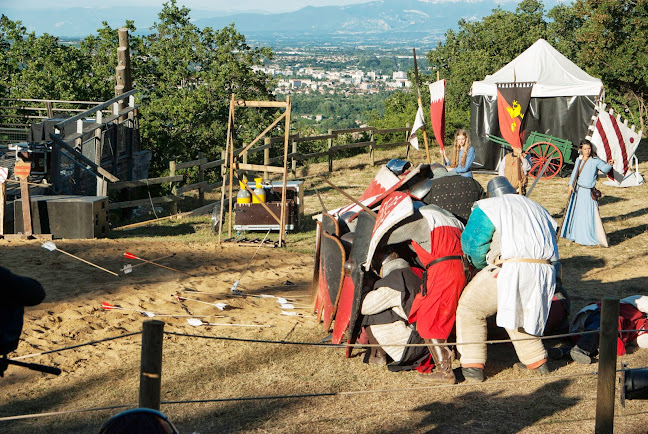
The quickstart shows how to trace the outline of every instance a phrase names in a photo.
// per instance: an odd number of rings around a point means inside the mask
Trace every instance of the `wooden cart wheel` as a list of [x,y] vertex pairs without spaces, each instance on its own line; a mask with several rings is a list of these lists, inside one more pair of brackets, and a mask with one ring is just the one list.
[[526,151],[529,155],[531,159],[531,168],[528,174],[535,178],[542,169],[547,161],[550,160],[550,163],[541,179],[548,179],[552,178],[558,174],[563,164],[563,156],[559,149],[553,144],[549,142],[536,142],[528,147]]

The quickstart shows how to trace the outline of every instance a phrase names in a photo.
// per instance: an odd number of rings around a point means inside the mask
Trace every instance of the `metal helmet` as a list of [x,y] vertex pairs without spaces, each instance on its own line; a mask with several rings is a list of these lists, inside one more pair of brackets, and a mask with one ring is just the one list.
[[488,197],[500,197],[506,194],[517,194],[516,190],[511,184],[507,178],[503,176],[497,176],[488,182],[487,187],[487,191]]
[[411,164],[410,162],[394,158],[394,159],[390,160],[386,165],[387,168],[397,175],[400,175],[408,169],[410,168]]

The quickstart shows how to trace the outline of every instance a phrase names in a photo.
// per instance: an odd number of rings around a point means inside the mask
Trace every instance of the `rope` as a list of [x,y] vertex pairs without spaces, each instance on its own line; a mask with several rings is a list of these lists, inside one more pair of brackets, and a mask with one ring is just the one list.
[[[319,397],[347,396],[380,393],[389,393],[408,392],[414,390],[423,390],[451,388],[456,389],[472,387],[494,386],[515,383],[534,381],[538,381],[549,382],[553,380],[560,380],[572,378],[597,375],[597,371],[587,373],[569,375],[493,381],[478,383],[464,383],[449,385],[416,386],[401,388],[346,391],[282,395],[264,396],[221,398],[193,400],[161,401],[160,404],[168,405],[227,402],[255,401],[264,400],[293,399]],[[0,422],[21,419],[34,418],[75,413],[105,410],[120,408],[138,407],[134,404],[125,404],[112,406],[54,412],[21,415],[4,417],[0,417]]]
[[59,415],[87,412],[95,411],[108,410],[122,408],[134,408],[139,406],[136,404],[125,404],[123,405],[116,405],[103,407],[89,408],[85,409],[67,410],[55,412],[50,412],[31,414],[18,415],[16,416],[0,417],[0,421],[7,421],[25,419]]
[[407,347],[455,346],[460,345],[497,344],[540,339],[542,340],[554,339],[571,336],[578,336],[586,334],[590,334],[599,333],[600,330],[594,330],[575,333],[537,337],[480,341],[474,342],[448,342],[436,344],[429,343],[413,344],[386,343],[382,344],[359,344],[343,343],[339,344],[316,342],[303,342],[280,340],[268,340],[219,336],[212,336],[163,331],[164,334],[188,337],[243,342],[305,346],[311,346],[331,348],[364,348],[388,346]]
[[143,332],[139,331],[118,336],[106,338],[100,340],[92,341],[85,343],[61,348],[47,351],[20,356],[12,358],[12,360],[17,360],[34,357],[38,356],[57,352],[61,352],[67,350],[95,344],[108,341],[119,339],[135,335],[139,335]]

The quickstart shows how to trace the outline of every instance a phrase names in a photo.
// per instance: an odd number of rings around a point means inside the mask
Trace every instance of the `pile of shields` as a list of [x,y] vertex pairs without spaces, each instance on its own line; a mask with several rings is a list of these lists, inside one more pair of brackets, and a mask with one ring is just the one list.
[[[415,324],[408,323],[407,318],[415,294],[421,291],[421,280],[425,262],[411,245],[430,245],[430,230],[421,230],[424,219],[419,210],[433,209],[445,216],[462,230],[470,214],[473,204],[484,197],[483,187],[472,178],[460,176],[446,170],[443,166],[422,164],[415,168],[405,161],[394,159],[382,167],[357,202],[323,213],[318,221],[315,269],[313,281],[317,288],[314,309],[328,334],[332,332],[332,343],[365,344],[385,339],[390,342],[399,342],[399,346],[382,346],[383,352],[367,351],[365,361],[378,358],[392,370],[415,369],[430,362],[429,351],[425,346],[407,347],[406,344],[423,342],[416,330]],[[371,315],[363,314],[363,303],[369,293],[376,290],[376,283],[387,280],[380,270],[388,256],[407,262],[406,273],[399,276],[402,295],[398,306],[388,305],[382,313],[375,305]],[[380,330],[381,337],[373,337],[370,330]],[[352,348],[348,346],[346,356],[351,357]],[[373,325],[389,325],[381,328]]]

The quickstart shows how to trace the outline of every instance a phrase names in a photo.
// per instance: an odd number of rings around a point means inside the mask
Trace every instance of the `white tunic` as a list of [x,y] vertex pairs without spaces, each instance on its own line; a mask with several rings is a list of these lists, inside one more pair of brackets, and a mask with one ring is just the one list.
[[[556,238],[557,223],[541,205],[521,195],[509,194],[502,196],[482,200],[476,203],[493,224],[501,236],[501,259],[519,258],[542,259],[554,262],[559,259]],[[526,333],[537,336],[543,334],[556,284],[555,266],[548,264],[517,262],[503,263],[497,278],[498,298],[497,325],[509,329],[523,328]]]

